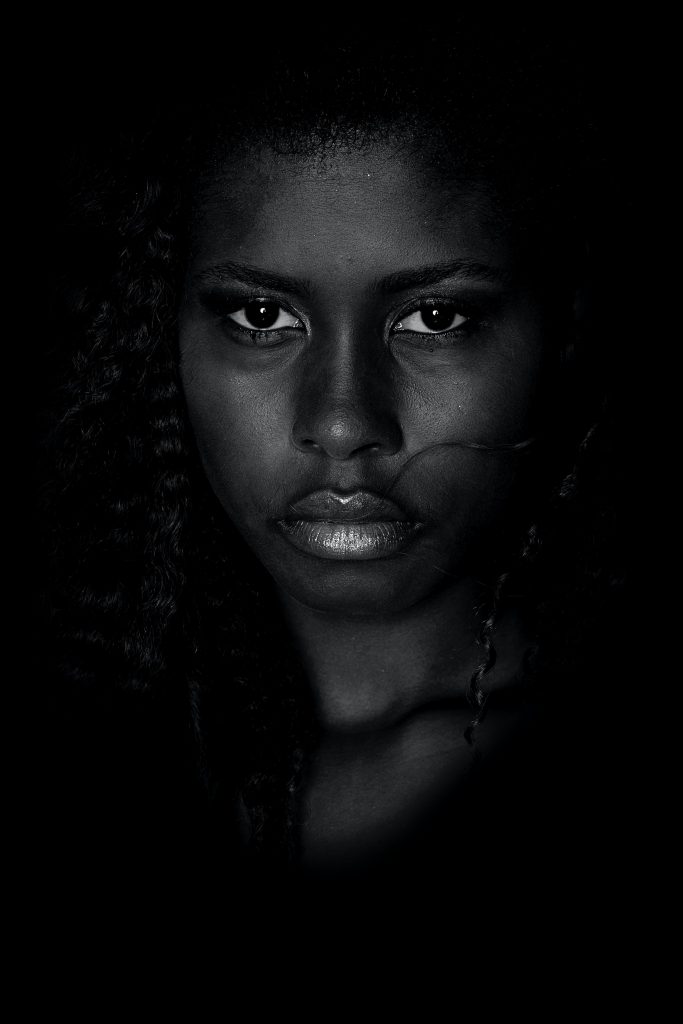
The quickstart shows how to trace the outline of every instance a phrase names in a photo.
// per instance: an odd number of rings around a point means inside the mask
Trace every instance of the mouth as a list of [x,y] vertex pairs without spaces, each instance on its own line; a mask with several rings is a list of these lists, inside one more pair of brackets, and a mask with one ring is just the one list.
[[339,492],[331,490],[314,492],[292,506],[289,515],[276,521],[276,525],[285,537],[298,549],[323,558],[335,560],[368,560],[389,557],[405,547],[422,528],[422,523],[412,519],[395,503],[369,491]]

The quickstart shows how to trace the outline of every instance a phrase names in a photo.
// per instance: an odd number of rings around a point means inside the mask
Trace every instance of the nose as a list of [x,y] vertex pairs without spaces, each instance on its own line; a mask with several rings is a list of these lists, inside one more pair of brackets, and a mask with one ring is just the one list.
[[369,366],[365,360],[342,358],[334,365],[321,365],[323,358],[307,365],[303,374],[292,435],[295,446],[302,451],[322,454],[336,460],[344,460],[367,454],[390,456],[399,451],[403,442],[402,432],[389,381],[379,365]]

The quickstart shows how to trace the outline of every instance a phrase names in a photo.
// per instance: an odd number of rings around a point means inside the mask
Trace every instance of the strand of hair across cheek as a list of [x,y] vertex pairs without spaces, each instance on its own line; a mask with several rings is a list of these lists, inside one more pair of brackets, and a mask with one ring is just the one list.
[[[466,698],[475,711],[475,717],[465,730],[465,737],[468,743],[472,744],[474,730],[484,717],[486,703],[486,696],[482,687],[482,678],[492,670],[496,662],[497,654],[493,639],[502,598],[511,573],[507,571],[500,574],[493,585],[488,608],[485,612],[476,641],[483,653],[479,663],[469,679],[466,691]],[[392,481],[387,493],[391,492],[400,478],[416,459],[432,454],[436,450],[463,449],[485,454],[504,454],[515,455],[525,453],[530,450],[537,440],[533,436],[517,442],[490,444],[460,440],[453,440],[433,445],[411,456],[401,468]]]
[[[541,514],[545,522],[534,521],[526,531],[518,551],[510,556],[508,567],[499,573],[491,586],[489,599],[478,612],[483,615],[476,641],[482,652],[482,656],[468,683],[466,696],[474,711],[474,717],[465,730],[465,737],[469,745],[473,744],[475,730],[485,717],[487,697],[482,684],[485,676],[496,666],[497,652],[493,639],[505,597],[511,582],[530,571],[542,548],[544,529],[557,509],[575,496],[579,485],[581,466],[599,425],[593,423],[578,446],[575,462],[567,473],[562,476],[560,483],[553,488]],[[538,439],[530,437],[517,442],[493,444],[455,440],[441,442],[415,453],[405,462],[383,493],[388,497],[400,479],[416,460],[426,457],[439,450],[462,449],[488,454],[522,454],[530,450]],[[530,674],[534,658],[538,655],[538,642],[534,641],[524,654],[523,671]],[[434,566],[446,574],[447,570]]]

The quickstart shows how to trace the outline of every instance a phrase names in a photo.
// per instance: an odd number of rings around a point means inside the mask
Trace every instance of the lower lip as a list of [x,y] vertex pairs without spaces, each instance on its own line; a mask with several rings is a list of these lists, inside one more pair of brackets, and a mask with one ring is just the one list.
[[312,520],[281,520],[277,524],[287,538],[300,550],[331,560],[367,560],[389,557],[406,546],[420,529],[422,524],[402,521],[362,522],[335,522]]

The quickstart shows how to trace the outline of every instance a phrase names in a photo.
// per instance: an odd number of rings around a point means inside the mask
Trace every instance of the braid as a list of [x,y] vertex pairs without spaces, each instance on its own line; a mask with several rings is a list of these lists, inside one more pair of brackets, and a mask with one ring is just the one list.
[[[467,699],[475,711],[475,716],[465,730],[465,739],[472,745],[474,732],[484,718],[487,699],[481,684],[485,675],[493,669],[497,656],[493,639],[504,597],[511,581],[530,571],[541,553],[555,522],[562,514],[565,506],[576,497],[579,489],[582,468],[598,428],[596,421],[590,427],[579,444],[573,465],[551,492],[546,515],[543,520],[532,523],[526,532],[517,556],[511,568],[499,574],[493,587],[490,600],[477,639],[477,644],[483,650],[480,662],[470,678],[466,693]],[[531,677],[540,654],[541,640],[537,637],[524,653],[522,671],[524,677]]]
[[488,613],[481,626],[477,640],[477,644],[482,648],[483,654],[479,664],[470,678],[466,693],[466,697],[475,710],[475,717],[466,728],[465,735],[467,742],[471,744],[474,730],[484,717],[486,702],[486,696],[481,686],[481,680],[495,665],[497,657],[493,639],[501,599],[510,577],[510,572],[504,572],[498,577],[494,586]]

